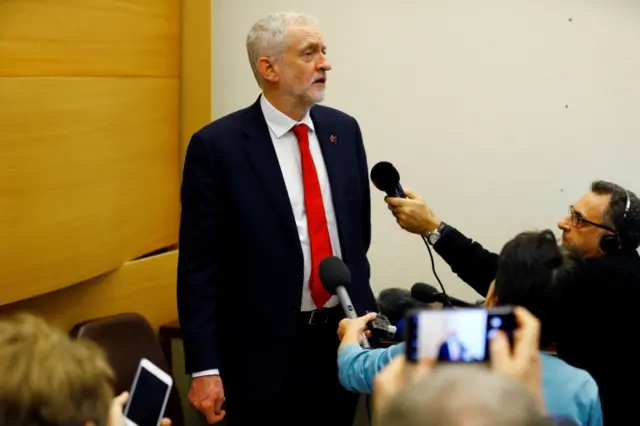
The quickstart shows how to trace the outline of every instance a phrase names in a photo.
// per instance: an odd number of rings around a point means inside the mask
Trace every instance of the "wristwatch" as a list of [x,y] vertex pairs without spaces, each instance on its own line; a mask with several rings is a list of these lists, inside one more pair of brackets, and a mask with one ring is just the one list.
[[444,222],[441,222],[440,226],[435,230],[430,232],[427,237],[427,240],[431,246],[435,245],[440,238],[447,226]]

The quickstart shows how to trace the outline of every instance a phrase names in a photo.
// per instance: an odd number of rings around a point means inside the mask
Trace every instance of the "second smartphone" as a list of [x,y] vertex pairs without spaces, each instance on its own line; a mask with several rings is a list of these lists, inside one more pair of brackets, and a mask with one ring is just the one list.
[[454,362],[458,363],[481,362],[488,362],[490,357],[489,341],[498,330],[504,331],[513,345],[513,333],[516,327],[516,322],[512,307],[501,307],[491,308],[471,307],[465,308],[425,309],[412,311],[406,319],[406,358],[414,362],[424,358],[436,359],[440,362]]

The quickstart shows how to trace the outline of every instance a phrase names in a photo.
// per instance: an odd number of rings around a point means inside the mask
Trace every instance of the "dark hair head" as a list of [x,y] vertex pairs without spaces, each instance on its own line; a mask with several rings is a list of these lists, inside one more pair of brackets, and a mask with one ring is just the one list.
[[581,280],[586,268],[584,259],[575,249],[558,246],[556,239],[551,230],[545,230],[541,232],[524,232],[519,234],[505,245],[501,252],[495,282],[494,294],[500,305],[522,305],[541,321],[541,347],[548,346],[556,341],[558,330],[558,310],[564,291],[573,286],[575,282]]
[[[635,193],[626,190],[622,187],[614,183],[606,181],[598,180],[591,183],[591,191],[596,194],[601,195],[610,195],[611,197],[608,208],[605,210],[603,218],[606,224],[617,231],[623,249],[634,250],[640,246],[640,201]],[[628,193],[630,204],[628,212],[625,214]]]

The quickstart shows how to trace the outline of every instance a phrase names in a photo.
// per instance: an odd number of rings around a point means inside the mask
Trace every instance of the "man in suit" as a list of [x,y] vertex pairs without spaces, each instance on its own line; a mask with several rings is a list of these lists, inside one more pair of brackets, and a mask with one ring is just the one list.
[[455,331],[450,331],[447,338],[440,346],[438,356],[438,361],[443,361],[460,362],[468,360],[467,350],[465,345],[460,341]]
[[178,304],[187,370],[193,377],[188,399],[213,423],[226,415],[231,425],[283,424],[290,420],[307,425],[352,425],[358,395],[344,390],[338,383],[336,357],[338,344],[337,325],[344,316],[338,299],[324,291],[318,277],[318,263],[331,254],[342,258],[351,272],[350,296],[357,312],[374,311],[376,306],[369,282],[369,265],[366,254],[370,244],[370,194],[367,162],[359,125],[352,116],[317,104],[323,100],[329,69],[323,38],[312,16],[294,13],[275,13],[253,24],[246,41],[250,65],[262,92],[255,104],[216,120],[194,134],[187,151],[183,175],[178,282]]

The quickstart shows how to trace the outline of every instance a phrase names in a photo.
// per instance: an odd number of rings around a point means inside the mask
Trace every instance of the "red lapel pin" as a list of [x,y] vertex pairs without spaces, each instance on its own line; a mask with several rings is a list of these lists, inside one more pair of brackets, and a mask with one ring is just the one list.
[[334,135],[330,135],[330,142],[335,144],[337,141],[337,137]]

